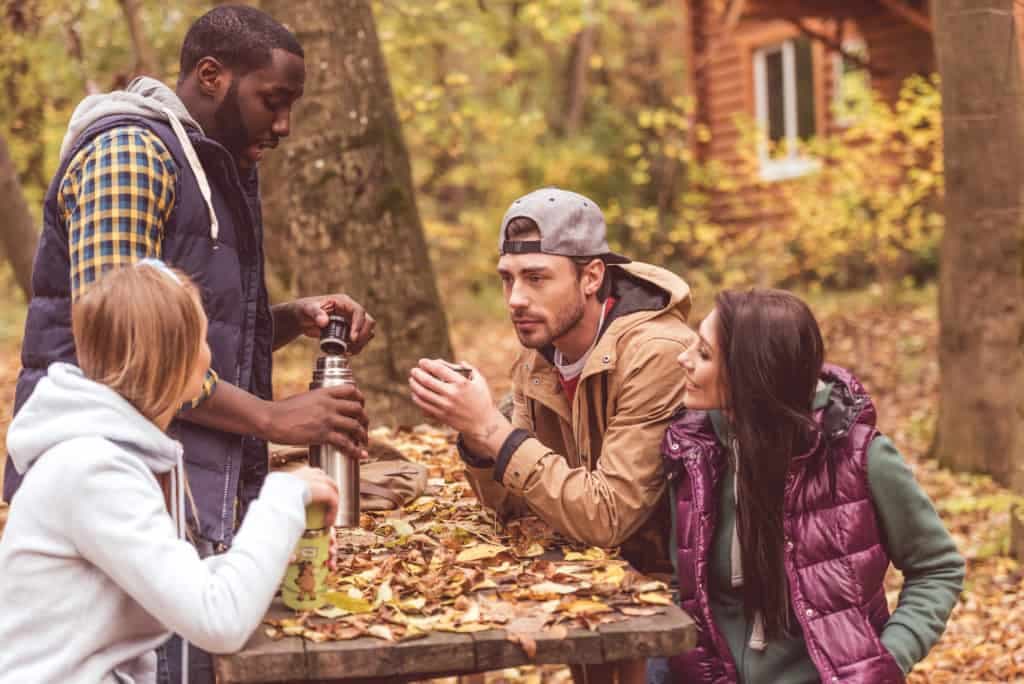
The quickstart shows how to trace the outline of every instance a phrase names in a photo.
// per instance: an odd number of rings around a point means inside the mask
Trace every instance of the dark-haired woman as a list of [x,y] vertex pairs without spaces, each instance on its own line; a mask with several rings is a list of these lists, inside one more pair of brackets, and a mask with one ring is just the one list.
[[[697,648],[670,662],[675,682],[811,683],[832,682],[875,684],[901,682],[914,664],[924,658],[942,633],[963,584],[964,561],[929,500],[891,442],[875,428],[875,408],[862,386],[848,371],[824,363],[824,348],[817,322],[806,304],[789,293],[770,290],[719,293],[714,310],[701,322],[699,342],[678,358],[688,378],[684,411],[667,430],[663,448],[672,484],[674,549],[681,604],[701,626]],[[882,582],[890,562],[904,574],[904,586],[891,616]]]

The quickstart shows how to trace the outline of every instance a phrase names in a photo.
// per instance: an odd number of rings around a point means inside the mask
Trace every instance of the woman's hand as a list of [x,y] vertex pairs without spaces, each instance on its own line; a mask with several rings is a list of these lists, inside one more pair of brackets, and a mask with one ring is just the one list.
[[327,508],[327,513],[325,519],[325,527],[332,527],[337,513],[339,502],[339,492],[336,482],[321,469],[305,465],[301,465],[288,473],[303,480],[307,485],[311,493],[311,499],[310,504],[324,504]]

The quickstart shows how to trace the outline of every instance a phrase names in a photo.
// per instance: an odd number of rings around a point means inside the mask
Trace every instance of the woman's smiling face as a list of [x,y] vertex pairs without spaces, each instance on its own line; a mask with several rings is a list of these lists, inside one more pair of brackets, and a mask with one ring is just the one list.
[[702,321],[698,330],[699,339],[678,356],[678,362],[686,373],[687,379],[683,402],[688,409],[700,410],[723,409],[725,404],[721,368],[721,352],[718,342],[718,310],[712,310]]

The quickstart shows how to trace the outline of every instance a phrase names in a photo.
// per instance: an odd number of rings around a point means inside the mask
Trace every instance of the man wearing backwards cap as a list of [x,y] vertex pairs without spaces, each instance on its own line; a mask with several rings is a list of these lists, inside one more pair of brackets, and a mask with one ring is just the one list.
[[685,322],[690,308],[689,288],[683,280],[665,269],[635,262],[608,250],[605,221],[598,205],[580,194],[546,187],[514,201],[501,222],[498,268],[510,316],[523,349],[512,368],[514,407],[510,422],[495,408],[487,381],[476,371],[468,380],[437,360],[424,359],[409,374],[413,398],[427,415],[460,431],[458,445],[470,482],[479,499],[504,519],[532,511],[566,536],[597,547],[622,546],[622,555],[642,571],[670,573],[668,511],[660,445],[669,418],[682,403],[684,381],[674,359],[696,338]]

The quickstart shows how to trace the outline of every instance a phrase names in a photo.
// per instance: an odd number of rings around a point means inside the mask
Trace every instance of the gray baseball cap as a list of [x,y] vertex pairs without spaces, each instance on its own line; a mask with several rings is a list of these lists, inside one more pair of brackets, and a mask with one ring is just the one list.
[[[600,258],[608,264],[622,264],[631,262],[628,258],[610,251],[606,236],[606,225],[600,207],[590,199],[577,193],[556,188],[544,188],[532,192],[514,201],[503,218],[499,238],[499,254],[541,253],[571,257],[589,257]],[[537,225],[541,236],[541,240],[509,240],[506,233],[509,222],[520,217],[532,219]]]

